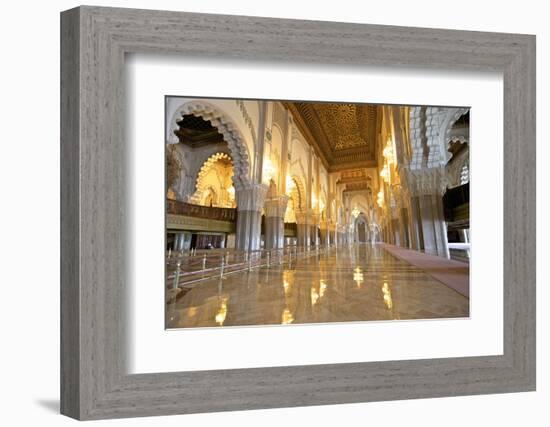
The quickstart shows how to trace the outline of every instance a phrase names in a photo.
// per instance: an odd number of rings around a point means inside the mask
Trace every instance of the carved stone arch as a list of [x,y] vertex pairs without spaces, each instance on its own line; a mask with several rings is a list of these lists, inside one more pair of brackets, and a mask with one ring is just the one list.
[[281,146],[284,142],[285,136],[283,129],[279,123],[275,122],[274,121],[271,125],[271,132],[272,136],[271,140],[272,144],[274,139],[273,137],[273,133],[274,135],[273,129],[277,129],[278,133],[280,134],[281,140]]
[[193,100],[185,103],[177,108],[170,122],[168,143],[179,142],[171,137],[178,128],[178,122],[182,116],[189,114],[200,117],[210,122],[223,136],[228,145],[233,161],[234,172],[233,179],[236,190],[250,185],[249,170],[250,172],[250,156],[243,136],[240,130],[229,117],[221,110],[217,107],[205,101],[199,100]]
[[294,208],[296,212],[302,212],[306,210],[306,193],[304,184],[300,178],[294,174],[291,178],[295,185],[295,191],[294,189],[295,194],[291,194],[290,196],[293,200],[294,204]]
[[208,191],[211,191],[216,196],[216,200],[219,200],[221,195],[216,192],[214,188],[209,185],[205,182],[205,178],[217,162],[224,159],[226,160],[233,161],[230,155],[224,152],[216,152],[210,156],[207,160],[203,162],[200,169],[197,174],[195,184],[195,190],[190,199],[191,203],[203,205],[205,196]]
[[227,154],[230,159],[234,164],[233,158],[230,151],[228,147],[226,149],[215,146],[211,146],[210,148],[195,154],[200,157],[193,161],[194,167],[189,170],[189,174],[191,178],[196,190],[196,184],[198,176],[201,171],[206,163],[215,155],[220,153]]
[[445,163],[450,159],[452,155],[448,152],[449,144],[451,140],[451,134],[452,128],[456,121],[465,114],[469,111],[469,108],[449,108],[447,114],[444,116],[442,121],[439,136],[440,134],[440,146],[445,155],[443,158]]

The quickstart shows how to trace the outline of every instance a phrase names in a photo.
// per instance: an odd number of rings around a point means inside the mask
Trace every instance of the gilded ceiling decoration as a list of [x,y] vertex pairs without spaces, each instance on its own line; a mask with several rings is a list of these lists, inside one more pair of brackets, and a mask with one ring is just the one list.
[[344,170],[340,173],[340,177],[337,182],[337,184],[345,184],[345,191],[359,191],[366,190],[371,188],[371,178],[364,167],[357,169],[350,169]]
[[367,167],[375,165],[375,154],[376,138],[379,119],[378,106],[365,104],[297,102],[288,102],[284,104],[292,113],[296,124],[300,130],[316,147],[321,154],[325,163],[332,171],[350,167]]

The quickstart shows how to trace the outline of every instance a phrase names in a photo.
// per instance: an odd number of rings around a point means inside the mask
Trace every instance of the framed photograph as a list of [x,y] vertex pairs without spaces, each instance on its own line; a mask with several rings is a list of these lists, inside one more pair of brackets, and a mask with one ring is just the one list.
[[81,420],[345,403],[535,390],[535,36],[82,6],[61,13],[61,248],[61,412]]

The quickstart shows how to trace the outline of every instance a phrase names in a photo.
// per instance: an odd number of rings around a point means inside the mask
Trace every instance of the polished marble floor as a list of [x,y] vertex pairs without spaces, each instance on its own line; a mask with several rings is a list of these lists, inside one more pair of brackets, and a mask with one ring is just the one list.
[[275,265],[226,275],[223,279],[218,278],[200,282],[182,292],[175,301],[167,304],[167,328],[212,327],[254,325],[319,323],[355,321],[456,318],[469,316],[469,299],[428,275],[422,270],[393,256],[379,245],[358,244],[353,246],[335,249],[280,265]]

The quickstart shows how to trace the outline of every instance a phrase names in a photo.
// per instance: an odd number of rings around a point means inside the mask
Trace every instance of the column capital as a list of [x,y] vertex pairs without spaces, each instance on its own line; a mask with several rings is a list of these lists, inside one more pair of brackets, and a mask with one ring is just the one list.
[[307,224],[308,220],[307,222],[308,218],[307,211],[303,210],[302,211],[296,210],[295,213],[296,223],[299,224]]
[[281,195],[265,199],[265,213],[266,217],[275,217],[284,218],[285,213],[287,206],[288,201],[290,196],[285,195]]
[[237,211],[254,211],[259,212],[262,210],[268,189],[268,186],[264,184],[247,184],[249,185],[239,186],[236,190]]
[[436,194],[441,196],[445,193],[447,186],[447,178],[444,167],[439,167],[435,168],[431,168],[415,170],[404,168],[402,174],[403,182],[407,192],[411,197]]

